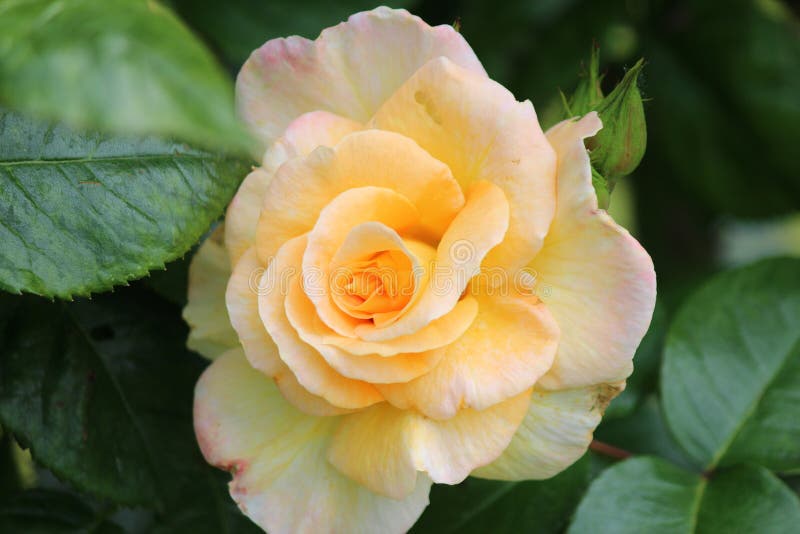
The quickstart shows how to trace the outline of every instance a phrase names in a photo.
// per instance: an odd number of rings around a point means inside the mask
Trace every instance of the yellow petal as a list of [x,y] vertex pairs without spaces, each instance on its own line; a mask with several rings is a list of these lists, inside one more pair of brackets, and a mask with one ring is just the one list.
[[238,346],[239,340],[231,325],[225,305],[225,290],[230,271],[228,256],[222,241],[223,229],[219,226],[202,244],[192,259],[189,269],[187,303],[183,311],[183,317],[190,327],[190,331],[187,341],[187,347],[210,359],[214,359],[228,349]]
[[259,318],[258,303],[259,292],[265,289],[259,286],[263,274],[265,270],[256,257],[255,249],[251,247],[241,257],[229,279],[225,296],[225,300],[231,323],[236,331],[245,353],[252,366],[269,376],[274,376],[283,367],[276,347]]
[[232,351],[217,359],[203,374],[195,390],[194,415],[195,431],[203,454],[209,462],[232,472],[231,495],[240,507],[255,523],[272,534],[291,533],[372,533],[378,528],[391,532],[403,532],[410,528],[428,504],[429,479],[422,476],[405,500],[395,500],[377,495],[341,474],[328,463],[325,454],[338,418],[307,416],[286,402],[270,379],[250,367],[240,351]]
[[321,397],[311,393],[302,386],[288,367],[284,366],[280,372],[274,376],[274,381],[284,398],[294,406],[306,414],[318,416],[330,416],[350,413],[351,410],[338,407],[331,404]]
[[529,266],[537,273],[537,289],[561,329],[561,340],[553,368],[539,383],[544,387],[558,389],[622,380],[631,373],[633,355],[648,327],[655,304],[656,282],[652,261],[644,249],[627,231],[616,224],[604,210],[599,210],[591,179],[589,158],[583,144],[583,139],[595,134],[602,126],[595,112],[578,121],[565,121],[548,130],[548,138],[558,152],[558,202],[557,213],[543,249]]
[[269,184],[257,231],[257,245],[259,257],[263,262],[274,255],[280,246],[288,240],[308,232],[314,227],[323,209],[338,195],[350,189],[360,187],[376,187],[390,189],[406,197],[416,208],[420,215],[420,230],[439,238],[464,204],[463,193],[446,166],[433,158],[412,140],[398,134],[373,130],[348,134],[334,149],[318,148],[307,157],[293,159],[282,165]]
[[379,404],[357,413],[343,416],[330,447],[329,459],[340,471],[374,491],[398,499],[410,494],[418,483],[418,471],[426,472],[434,482],[453,484],[461,482],[472,470],[497,458],[507,446],[526,413],[531,391],[526,392],[482,411],[465,409],[449,420],[435,421],[413,411],[400,410],[386,403]]
[[252,53],[239,74],[236,83],[237,103],[240,114],[267,148],[298,115],[314,110],[325,110],[362,122],[368,120],[379,106],[416,71],[430,59],[441,56],[448,57],[456,63],[483,75],[484,70],[467,43],[451,26],[430,27],[419,18],[404,11],[381,7],[372,11],[355,14],[346,22],[324,30],[316,41],[295,37],[271,40]]
[[447,419],[454,416],[464,407],[482,410],[529,389],[551,367],[558,343],[558,326],[542,304],[531,298],[516,296],[478,296],[479,311],[476,319],[463,336],[444,348],[444,357],[431,371],[407,383],[379,385],[378,389],[391,404],[403,409],[415,409],[434,419]]
[[312,394],[322,397],[330,403],[340,408],[351,409],[362,408],[384,400],[372,384],[344,377],[333,369],[316,350],[301,340],[297,333],[287,319],[285,311],[285,298],[289,288],[300,275],[300,267],[306,244],[305,235],[287,242],[279,251],[277,255],[262,276],[261,289],[258,296],[258,307],[261,320],[278,348],[279,356],[294,374],[300,384]]
[[509,205],[501,189],[485,180],[474,184],[470,191],[467,202],[448,228],[438,245],[436,258],[428,284],[409,311],[392,324],[381,327],[371,324],[361,324],[355,327],[356,336],[368,341],[382,341],[415,333],[433,321],[451,311],[458,301],[472,277],[480,272],[481,264],[487,253],[502,240],[508,227]]
[[269,181],[281,165],[291,158],[307,155],[319,146],[333,146],[346,135],[362,128],[361,124],[333,114],[321,111],[315,111],[301,115],[291,123],[283,134],[267,151],[263,159],[262,167],[255,169],[247,176],[229,205],[226,215],[225,240],[231,259],[231,265],[235,265],[243,253],[254,244],[257,225]]
[[378,111],[368,125],[397,132],[412,138],[437,159],[447,164],[465,191],[476,181],[488,179],[503,190],[509,202],[511,222],[503,243],[490,253],[484,264],[488,267],[497,266],[512,270],[525,266],[541,247],[555,210],[555,154],[540,128],[536,114],[530,101],[519,103],[510,92],[492,80],[462,68],[446,58],[438,58],[429,62],[405,83]]
[[309,300],[298,281],[291,286],[286,301],[286,314],[290,322],[302,339],[318,351],[333,368],[342,375],[354,379],[362,380],[372,383],[400,382],[410,380],[427,372],[438,362],[442,355],[442,349],[419,353],[401,354],[385,357],[375,354],[353,355],[335,346],[323,343],[316,332],[327,327],[317,318],[313,303]]
[[621,384],[603,384],[581,388],[558,391],[534,390],[528,411],[519,429],[505,452],[495,461],[474,471],[471,475],[485,478],[507,480],[546,479],[562,471],[583,456],[592,440],[593,432],[598,424],[607,405],[625,386]]
[[377,222],[399,231],[410,227],[419,220],[419,213],[413,204],[404,196],[390,189],[378,187],[367,186],[347,190],[337,196],[322,210],[314,227],[307,237],[307,246],[302,260],[303,278],[303,285],[307,295],[314,304],[317,314],[324,323],[341,335],[352,336],[357,325],[364,322],[347,314],[341,310],[332,297],[331,287],[333,259],[353,228],[365,222]]

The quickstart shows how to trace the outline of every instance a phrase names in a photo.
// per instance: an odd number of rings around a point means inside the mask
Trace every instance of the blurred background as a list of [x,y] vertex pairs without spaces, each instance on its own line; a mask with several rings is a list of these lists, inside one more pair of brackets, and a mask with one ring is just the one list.
[[[606,95],[640,56],[647,62],[640,84],[648,123],[648,148],[636,173],[622,180],[612,196],[610,213],[637,236],[654,259],[659,279],[659,295],[668,309],[674,308],[697,282],[715,270],[764,256],[800,252],[800,159],[797,152],[800,139],[800,28],[798,6],[776,0],[704,0],[692,1],[636,0],[591,1],[587,0],[414,0],[389,3],[391,7],[405,7],[431,24],[451,24],[459,20],[462,32],[492,77],[513,91],[519,100],[531,99],[545,127],[558,120],[562,111],[559,89],[569,94],[588,61],[592,41],[598,42]],[[322,28],[335,24],[354,12],[375,7],[374,1],[263,0],[173,0],[173,7],[204,39],[234,74],[251,52],[269,38],[294,34],[315,38]]]

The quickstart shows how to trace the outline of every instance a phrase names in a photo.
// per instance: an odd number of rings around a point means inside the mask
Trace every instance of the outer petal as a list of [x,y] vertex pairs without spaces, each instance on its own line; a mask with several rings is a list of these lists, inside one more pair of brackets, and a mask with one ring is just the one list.
[[390,189],[408,198],[421,215],[420,231],[430,233],[439,238],[464,204],[464,195],[447,166],[433,158],[412,140],[395,133],[371,130],[349,134],[333,149],[319,148],[306,157],[291,160],[281,167],[269,185],[257,230],[257,247],[260,261],[264,262],[275,254],[278,248],[288,240],[310,231],[317,221],[320,213],[335,197],[349,189],[368,186]]
[[254,244],[259,216],[264,203],[264,197],[270,180],[280,166],[289,159],[307,155],[319,146],[333,147],[346,135],[362,128],[360,123],[323,111],[313,111],[300,116],[291,123],[281,138],[277,139],[265,154],[262,167],[254,169],[245,179],[230,204],[226,214],[225,241],[231,260],[231,265],[235,265],[243,253]]
[[274,534],[299,532],[303,533],[374,532],[378,529],[389,532],[402,532],[411,527],[428,503],[429,479],[421,477],[408,497],[400,501],[377,495],[337,472],[326,460],[325,453],[338,418],[308,416],[298,411],[285,401],[270,379],[250,367],[240,351],[232,351],[219,358],[206,371],[196,386],[194,411],[195,431],[204,456],[210,463],[232,471],[231,494],[243,511],[261,527]]
[[482,181],[473,185],[466,204],[456,217],[441,239],[429,282],[411,308],[393,324],[383,327],[371,324],[360,324],[354,329],[357,336],[368,341],[383,341],[412,334],[451,311],[459,300],[472,277],[479,273],[483,259],[490,250],[502,241],[508,227],[509,205],[501,189],[490,182]]
[[342,472],[376,492],[399,499],[411,493],[419,483],[417,471],[426,471],[434,482],[453,484],[459,483],[476,467],[487,464],[499,456],[509,443],[527,411],[530,395],[529,391],[482,411],[467,409],[461,411],[454,417],[445,421],[434,421],[412,411],[400,410],[386,403],[382,403],[363,411],[342,417],[342,422],[337,430],[329,451],[329,460]]
[[519,103],[509,91],[490,79],[473,73],[444,58],[438,58],[425,65],[382,106],[370,123],[374,127],[398,132],[413,139],[432,155],[449,166],[454,176],[466,191],[477,180],[487,180],[496,184],[503,190],[509,202],[511,219],[505,239],[486,259],[484,266],[497,266],[513,270],[525,266],[540,249],[555,210],[555,154],[540,128],[534,109],[530,102]]
[[583,388],[559,391],[534,390],[528,412],[509,446],[497,460],[474,471],[472,475],[484,478],[507,480],[546,479],[560,472],[579,459],[586,451],[592,440],[593,431],[599,423],[606,406],[624,387],[624,383],[614,384],[603,384]]
[[558,327],[542,303],[536,302],[535,298],[525,298],[518,296],[482,296],[478,298],[479,310],[477,318],[464,335],[444,349],[444,357],[432,371],[408,383],[377,386],[387,400],[400,409],[414,408],[431,418],[446,419],[455,416],[464,406],[482,410],[529,389],[550,367],[554,359],[559,337]]
[[429,59],[444,56],[477,73],[485,75],[485,71],[464,39],[450,26],[431,27],[406,11],[381,7],[372,11],[355,14],[346,22],[324,30],[316,41],[295,37],[271,40],[253,53],[242,68],[236,82],[237,102],[240,114],[263,143],[263,147],[269,146],[298,115],[314,110],[326,110],[362,122],[366,121],[391,94]]
[[231,325],[225,305],[225,289],[227,280],[230,275],[230,267],[226,251],[222,241],[223,229],[219,226],[202,244],[192,259],[189,269],[189,278],[187,303],[182,315],[191,328],[187,341],[187,346],[211,360],[231,348],[238,346],[239,340]]
[[540,382],[543,387],[558,389],[622,380],[631,373],[633,355],[648,327],[655,304],[656,282],[652,261],[640,244],[624,229],[617,225],[605,211],[599,210],[591,179],[589,158],[582,140],[595,134],[602,126],[595,112],[578,121],[565,121],[553,127],[547,134],[558,154],[558,204],[556,216],[541,252],[529,266],[537,272],[539,281],[550,289],[546,304],[561,329],[561,340],[553,368]]
[[311,393],[321,397],[337,407],[348,409],[362,408],[384,400],[372,384],[344,377],[334,370],[315,349],[302,341],[286,317],[285,308],[285,297],[291,284],[299,282],[301,260],[306,244],[305,235],[285,243],[262,277],[261,289],[258,299],[259,315],[265,327],[277,346],[280,357],[291,370],[301,385]]
[[259,284],[265,269],[259,263],[256,257],[255,249],[251,247],[242,256],[236,265],[228,282],[225,300],[230,318],[230,322],[237,333],[248,359],[254,367],[269,376],[275,376],[283,367],[276,347],[260,319],[258,310]]

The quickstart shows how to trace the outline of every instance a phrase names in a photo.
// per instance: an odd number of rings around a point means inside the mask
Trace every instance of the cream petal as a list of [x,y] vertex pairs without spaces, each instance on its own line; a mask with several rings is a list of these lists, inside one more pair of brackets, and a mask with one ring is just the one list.
[[583,456],[592,440],[593,432],[600,422],[603,413],[608,404],[624,387],[624,383],[602,384],[581,388],[557,391],[534,390],[528,411],[517,432],[505,452],[495,461],[474,471],[471,475],[485,478],[507,480],[547,479],[562,471]]
[[444,348],[444,357],[431,371],[409,382],[394,384],[379,385],[378,389],[389,402],[401,409],[415,409],[434,419],[447,419],[453,417],[464,407],[482,410],[529,389],[552,365],[558,343],[559,328],[543,304],[529,296],[477,296],[479,312],[476,319],[462,337]]
[[489,254],[484,263],[488,267],[499,267],[514,270],[525,266],[541,248],[555,210],[555,154],[540,128],[536,114],[530,101],[519,103],[510,92],[494,81],[465,69],[446,58],[437,58],[426,64],[384,103],[370,122],[369,126],[397,132],[412,138],[434,157],[448,165],[457,180],[466,191],[475,181],[488,180],[503,189],[510,206],[510,223],[504,241]]
[[226,213],[225,242],[228,249],[232,265],[236,264],[244,251],[254,245],[257,225],[269,182],[279,167],[288,160],[297,157],[306,156],[319,146],[335,146],[345,135],[361,129],[362,125],[354,121],[323,111],[315,111],[301,115],[292,122],[280,138],[275,141],[265,154],[261,168],[254,169],[245,179],[232,200]]
[[230,267],[227,254],[222,239],[224,231],[222,227],[218,227],[203,243],[193,257],[189,269],[187,303],[183,310],[183,318],[191,328],[187,341],[188,348],[199,353],[209,359],[213,359],[229,349],[239,345],[238,337],[231,325],[225,304],[226,283],[230,274]]
[[367,341],[383,341],[402,336],[413,334],[453,309],[473,276],[479,273],[483,260],[492,248],[502,241],[509,224],[509,206],[502,189],[488,181],[480,181],[472,185],[466,204],[453,221],[438,245],[436,258],[428,284],[409,311],[392,324],[382,327],[371,324],[360,324],[355,327],[356,336]]
[[426,472],[434,482],[452,484],[460,483],[472,470],[497,458],[508,445],[526,413],[531,391],[526,392],[482,411],[465,409],[447,421],[435,421],[413,411],[400,410],[386,403],[379,404],[357,413],[343,416],[329,449],[329,460],[343,473],[377,493],[400,499],[411,493],[419,482],[418,471]]
[[452,176],[447,166],[431,157],[412,140],[395,133],[376,130],[367,130],[347,135],[332,149],[320,147],[306,157],[293,159],[282,165],[269,184],[258,226],[256,239],[259,257],[263,262],[275,255],[279,247],[288,240],[310,231],[316,223],[322,210],[338,195],[352,188],[371,186],[390,189],[408,198],[420,214],[420,231],[439,238],[464,204],[463,192]]
[[236,83],[237,106],[240,114],[265,147],[269,146],[298,115],[314,110],[325,110],[362,122],[368,120],[379,106],[416,71],[430,59],[443,56],[468,69],[485,76],[482,66],[462,36],[450,26],[431,27],[419,18],[405,11],[380,7],[374,10],[355,14],[345,22],[323,31],[315,42],[297,36],[271,40],[253,52],[238,75]]
[[652,261],[641,245],[603,210],[599,210],[591,179],[590,161],[582,140],[593,135],[602,127],[596,113],[591,113],[579,121],[563,121],[548,131],[548,138],[558,152],[558,205],[556,215],[542,250],[529,266],[537,273],[537,280],[545,303],[561,329],[561,340],[553,368],[540,382],[543,387],[561,389],[622,380],[631,373],[633,355],[648,327],[655,304],[656,280]]
[[306,237],[302,236],[289,241],[283,246],[262,276],[261,289],[258,296],[258,311],[263,324],[277,346],[280,357],[292,372],[302,386],[312,394],[323,398],[330,403],[340,408],[351,409],[362,408],[384,400],[372,384],[344,377],[333,369],[315,349],[302,341],[288,320],[285,310],[285,301],[288,290],[292,283],[296,283],[300,275],[300,269],[303,253],[306,247]]
[[203,454],[210,463],[232,472],[231,495],[243,511],[259,526],[273,534],[288,533],[364,533],[377,531],[403,532],[410,528],[427,505],[430,480],[423,476],[404,500],[396,500],[377,495],[339,473],[327,460],[325,455],[334,429],[340,420],[336,417],[315,417],[304,414],[286,402],[270,379],[250,367],[240,350],[234,350],[217,359],[203,374],[195,390],[194,415],[195,431]]
[[230,318],[230,322],[237,333],[240,342],[252,366],[269,376],[275,376],[283,367],[277,348],[265,328],[259,317],[258,304],[259,292],[263,290],[259,285],[265,269],[257,260],[255,248],[251,247],[241,257],[229,279],[225,296],[225,301]]

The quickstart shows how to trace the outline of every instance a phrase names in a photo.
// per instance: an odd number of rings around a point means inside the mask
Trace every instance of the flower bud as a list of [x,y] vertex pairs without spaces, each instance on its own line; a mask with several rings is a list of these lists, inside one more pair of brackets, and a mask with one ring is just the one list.
[[568,118],[576,116],[582,116],[591,111],[596,109],[597,105],[602,101],[604,96],[600,85],[602,81],[603,76],[599,75],[599,48],[595,45],[592,47],[588,72],[582,75],[576,88],[569,100],[564,102],[567,114],[564,118]]
[[592,164],[597,170],[611,185],[619,178],[631,173],[639,164],[644,154],[646,146],[646,129],[645,118],[641,96],[636,82],[644,64],[643,60],[639,60],[625,75],[623,79],[610,94],[601,100],[595,108],[603,123],[603,129],[595,136],[586,141],[586,145],[590,152]]

